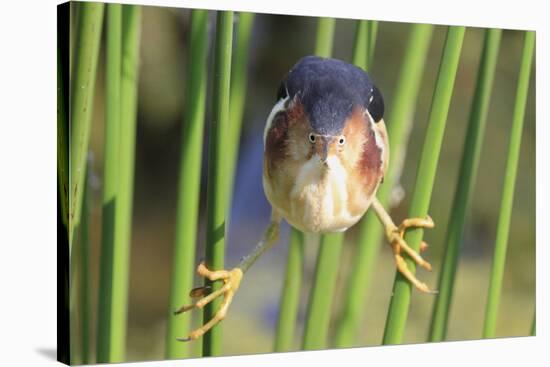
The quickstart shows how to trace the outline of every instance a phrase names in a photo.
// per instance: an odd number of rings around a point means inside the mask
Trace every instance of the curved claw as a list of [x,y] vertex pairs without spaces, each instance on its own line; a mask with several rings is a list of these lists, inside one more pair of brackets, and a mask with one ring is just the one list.
[[421,241],[419,252],[418,252],[411,248],[403,238],[406,230],[411,227],[430,228],[434,228],[434,223],[431,217],[429,215],[424,218],[410,218],[403,220],[399,227],[391,226],[387,232],[387,236],[393,250],[397,269],[405,277],[421,292],[429,294],[436,294],[439,292],[435,290],[430,290],[428,286],[424,283],[419,281],[416,277],[410,270],[401,254],[401,250],[403,250],[410,256],[413,261],[426,270],[431,271],[432,269],[431,264],[422,258],[419,253],[426,250],[429,247],[425,241]]
[[194,305],[185,305],[174,311],[174,315],[178,315],[178,314],[186,312],[194,308],[196,306]]

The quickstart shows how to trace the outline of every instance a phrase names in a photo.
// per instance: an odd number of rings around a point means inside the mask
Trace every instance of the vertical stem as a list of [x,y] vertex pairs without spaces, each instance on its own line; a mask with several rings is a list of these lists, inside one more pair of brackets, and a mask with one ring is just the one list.
[[369,21],[368,24],[368,37],[367,60],[367,64],[365,68],[366,70],[370,70],[372,67],[374,56],[375,47],[377,36],[378,26],[378,22],[376,21]]
[[230,96],[230,122],[228,152],[228,178],[230,182],[228,186],[229,191],[228,198],[228,210],[230,210],[232,193],[239,150],[239,146],[247,86],[247,74],[248,58],[251,34],[254,18],[254,13],[239,13],[236,32],[235,51],[233,56],[231,77]]
[[192,10],[191,17],[191,30],[189,38],[188,67],[186,74],[186,92],[180,161],[179,188],[176,219],[176,229],[172,267],[172,274],[170,303],[166,341],[166,358],[181,358],[189,356],[188,344],[176,340],[176,338],[187,334],[190,328],[190,317],[185,315],[174,316],[173,311],[189,301],[188,293],[192,286],[195,272],[195,249],[199,211],[201,169],[207,78],[208,36],[208,10]]
[[93,98],[103,16],[103,3],[80,3],[78,26],[75,43],[74,58],[74,69],[70,97],[70,137],[69,176],[69,246],[71,251],[75,227],[79,224],[82,204],[84,180],[91,124],[91,117],[93,106]]
[[356,23],[356,28],[354,44],[352,60],[353,64],[354,64],[363,69],[366,70],[367,66],[368,56],[368,50],[369,42],[368,35],[369,21],[365,20],[358,20]]
[[125,361],[126,354],[127,310],[128,300],[129,266],[131,243],[133,199],[135,152],[136,127],[137,121],[138,75],[141,25],[141,7],[133,5],[123,5],[122,50],[121,79],[121,106],[120,147],[119,192],[115,217],[116,222],[114,262],[116,268],[113,285],[113,312],[112,347],[111,362]]
[[115,233],[115,216],[119,186],[119,170],[120,116],[121,47],[122,31],[122,4],[107,4],[106,41],[106,78],[105,105],[106,113],[105,117],[103,190],[102,195],[102,225],[100,275],[97,338],[97,362],[109,362],[109,353],[111,342],[112,298],[112,288],[114,263]]
[[[122,5],[120,93],[120,105],[118,161],[118,182],[113,189],[116,194],[116,207],[113,203],[114,221],[114,240],[110,255],[111,265],[111,273],[110,280],[102,284],[110,294],[108,298],[99,301],[110,303],[101,307],[107,307],[107,317],[99,322],[108,320],[109,324],[97,326],[108,328],[102,332],[108,335],[109,345],[98,346],[98,362],[123,362],[126,358],[126,344],[129,268],[131,241],[134,175],[138,76],[138,69],[141,21],[141,6]],[[107,267],[110,265],[101,265]]]
[[343,233],[331,233],[322,236],[316,267],[315,276],[315,281],[310,296],[307,316],[304,333],[303,349],[307,350],[324,348],[327,344],[328,328],[330,320],[330,313],[333,297],[334,287],[336,282],[340,257],[344,235]]
[[315,55],[322,57],[330,57],[332,53],[333,42],[335,25],[335,19],[331,18],[319,18],[318,23],[316,40],[315,51]]
[[[465,30],[464,27],[451,26],[448,31],[431,108],[426,137],[424,143],[409,214],[410,217],[425,217],[428,213],[431,195],[432,191],[449,108]],[[397,344],[401,342],[408,314],[411,294],[411,283],[397,271],[383,339],[383,344]],[[408,230],[405,236],[405,240],[414,250],[418,251],[423,233],[421,228]],[[413,260],[406,258],[407,265],[414,274],[415,266]]]
[[275,340],[275,351],[286,351],[291,347],[296,325],[296,321],[299,308],[301,282],[303,273],[304,255],[304,247],[305,235],[300,231],[291,226],[288,254],[286,263],[285,278],[285,285],[282,290],[278,322]]
[[[217,15],[213,101],[213,110],[210,128],[210,138],[208,152],[207,210],[206,237],[206,264],[211,269],[218,270],[224,268],[225,241],[225,223],[228,188],[226,179],[227,175],[227,139],[229,128],[229,108],[232,38],[233,24],[233,12],[227,11],[220,11]],[[208,356],[221,354],[221,325],[219,324],[203,336],[203,355]],[[204,314],[205,321],[211,319],[219,307],[221,300],[217,299],[205,307]],[[206,284],[212,286],[214,290],[220,288],[218,284],[207,281]]]
[[[333,233],[322,236],[317,260],[314,284],[311,290],[303,339],[303,349],[320,349],[326,346],[332,301],[332,295],[337,276],[339,260],[344,238],[343,233]],[[332,48],[332,43],[334,36],[335,20],[331,18],[320,18],[318,24],[315,55],[325,57],[330,57]]]
[[475,92],[472,102],[470,118],[464,145],[458,182],[452,206],[451,215],[447,229],[446,244],[438,285],[439,292],[437,296],[432,315],[429,338],[430,341],[441,341],[445,339],[457,265],[467,213],[470,203],[471,194],[474,188],[477,173],[480,154],[483,142],[491,92],[495,73],[502,30],[496,29],[488,29],[485,34],[485,39],[479,66]]
[[[96,75],[103,16],[103,4],[97,3],[80,3],[79,7],[77,28],[74,46],[74,66],[69,94],[69,117],[70,121],[69,126],[69,166],[68,227],[70,272],[69,276],[73,275],[76,267],[73,263],[73,240],[80,224],[84,189],[88,150]],[[77,293],[70,283],[69,311],[74,314],[73,303]],[[74,359],[75,353],[71,353],[71,363]],[[71,348],[75,346],[71,341]]]
[[495,336],[496,325],[502,287],[508,239],[513,205],[514,191],[520,152],[520,148],[529,83],[531,67],[535,42],[535,32],[529,31],[525,33],[525,38],[518,81],[509,146],[500,211],[498,221],[494,255],[486,308],[483,334],[483,338],[490,338]]
[[274,350],[277,352],[287,351],[292,348],[295,327],[300,298],[300,290],[302,279],[304,256],[304,242],[303,233],[297,230],[291,229],[287,267],[279,311],[279,318],[276,333]]
[[357,22],[352,60],[352,63],[367,71],[371,69],[374,57],[374,53],[377,33],[378,23],[374,21],[361,20]]
[[[393,106],[389,106],[388,129],[389,146],[391,150],[389,167],[384,178],[384,184],[380,186],[377,195],[378,200],[387,208],[390,204],[391,191],[399,181],[403,166],[405,154],[416,105],[416,101],[433,31],[433,26],[425,24],[412,24],[407,47],[398,79]],[[372,276],[381,238],[383,233],[383,229],[374,211],[369,209],[360,223],[356,254],[353,258],[348,285],[344,297],[342,317],[337,329],[336,342],[337,347],[348,347],[352,345],[360,325],[360,321],[366,306],[366,297],[372,282]]]

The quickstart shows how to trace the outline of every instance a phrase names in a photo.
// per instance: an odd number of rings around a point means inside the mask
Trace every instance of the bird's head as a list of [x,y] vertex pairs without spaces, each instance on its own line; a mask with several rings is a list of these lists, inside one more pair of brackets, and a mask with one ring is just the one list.
[[[294,161],[307,161],[316,160],[322,168],[330,168],[331,163],[336,158],[350,167],[356,166],[358,162],[365,159],[365,154],[381,156],[380,150],[386,149],[387,142],[379,136],[375,126],[382,121],[384,106],[382,96],[364,71],[353,65],[334,59],[324,59],[316,57],[306,57],[298,62],[281,84],[278,94],[278,100],[269,117],[265,132],[266,145],[273,160],[285,157]],[[372,144],[365,144],[370,140]]]

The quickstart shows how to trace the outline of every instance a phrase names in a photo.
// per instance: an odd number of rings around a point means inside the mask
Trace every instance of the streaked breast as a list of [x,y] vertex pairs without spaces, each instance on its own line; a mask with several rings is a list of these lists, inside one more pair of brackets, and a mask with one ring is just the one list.
[[337,156],[331,156],[327,161],[327,166],[323,166],[318,157],[314,156],[302,166],[296,176],[295,182],[289,195],[290,207],[282,214],[290,224],[303,231],[320,233],[344,231],[359,220],[369,206],[365,200],[364,210],[359,214],[351,215],[349,209],[350,195],[348,181],[348,174]]

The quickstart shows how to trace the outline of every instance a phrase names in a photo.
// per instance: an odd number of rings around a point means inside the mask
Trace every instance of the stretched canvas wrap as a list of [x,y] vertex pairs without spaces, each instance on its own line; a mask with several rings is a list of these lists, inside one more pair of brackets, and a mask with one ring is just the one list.
[[366,12],[353,19],[81,2],[58,5],[57,94],[58,190],[58,360],[68,364],[114,363],[432,342],[535,335],[535,32],[369,20]]

